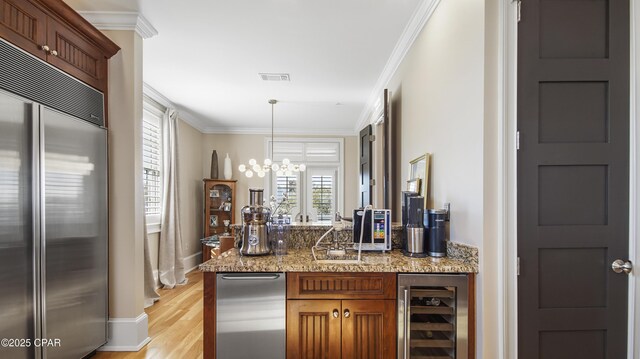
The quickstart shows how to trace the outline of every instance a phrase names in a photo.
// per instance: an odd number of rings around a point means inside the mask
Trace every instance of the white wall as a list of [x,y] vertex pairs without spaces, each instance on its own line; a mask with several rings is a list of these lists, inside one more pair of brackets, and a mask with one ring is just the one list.
[[[477,286],[477,358],[494,358],[497,333],[494,328],[496,292],[486,284],[495,282],[495,271],[485,258],[487,251],[494,251],[496,173],[495,164],[496,151],[495,142],[496,123],[495,92],[492,86],[496,83],[495,45],[484,37],[492,38],[494,29],[485,29],[485,6],[492,12],[497,0],[442,0],[387,86],[392,92],[392,104],[394,120],[397,126],[396,150],[397,172],[393,178],[396,185],[394,193],[399,194],[407,181],[409,161],[425,153],[431,153],[428,207],[441,208],[444,202],[451,202],[450,239],[480,248],[480,269]],[[400,208],[400,195],[394,199],[396,210]]]
[[[249,203],[248,196],[248,189],[253,187],[264,188],[264,179],[256,176],[248,178],[239,172],[237,168],[240,163],[245,163],[251,158],[257,158],[265,155],[265,138],[270,137],[266,135],[222,134],[205,134],[202,143],[202,178],[210,178],[211,154],[213,150],[217,151],[219,162],[219,177],[222,178],[223,164],[227,152],[232,160],[233,178],[237,180],[236,209],[236,222],[240,223],[239,210],[243,206]],[[357,189],[358,174],[357,155],[358,148],[356,136],[339,137],[344,139],[344,155],[345,159],[344,172],[344,208],[346,213],[350,213],[357,205],[358,194]],[[298,137],[304,138],[321,137],[330,137],[328,136],[286,136],[287,138]]]

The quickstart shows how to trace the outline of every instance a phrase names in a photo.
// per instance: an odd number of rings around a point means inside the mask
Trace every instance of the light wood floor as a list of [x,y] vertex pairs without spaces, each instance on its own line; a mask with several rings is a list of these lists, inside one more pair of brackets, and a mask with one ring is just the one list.
[[203,273],[196,269],[187,275],[188,284],[172,290],[158,290],[161,298],[157,303],[145,310],[149,317],[149,334],[151,341],[140,352],[99,352],[92,358],[99,359],[138,359],[143,358],[152,359],[178,358],[183,359],[202,358],[203,334]]

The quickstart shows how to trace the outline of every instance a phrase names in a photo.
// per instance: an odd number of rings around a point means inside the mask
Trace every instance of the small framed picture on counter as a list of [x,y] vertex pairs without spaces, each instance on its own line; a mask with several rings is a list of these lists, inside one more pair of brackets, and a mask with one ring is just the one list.
[[408,180],[407,183],[407,187],[406,189],[407,191],[419,193],[420,191],[421,178],[416,178],[416,179]]
[[219,225],[218,220],[218,216],[216,215],[210,215],[210,227],[217,227]]
[[220,197],[220,193],[219,190],[213,189],[211,190],[210,191],[209,197],[210,196],[212,198],[216,198]]

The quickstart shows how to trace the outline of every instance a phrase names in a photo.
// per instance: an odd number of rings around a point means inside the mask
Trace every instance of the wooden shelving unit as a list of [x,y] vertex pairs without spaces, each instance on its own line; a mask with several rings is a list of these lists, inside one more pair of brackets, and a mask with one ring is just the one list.
[[[227,219],[231,225],[235,224],[235,208],[236,188],[237,180],[205,179],[203,181],[204,189],[203,193],[204,201],[203,236],[208,237],[216,234],[220,235],[225,232],[225,225],[224,223]],[[203,261],[210,260],[210,248],[203,244]],[[228,232],[233,235],[233,229]]]

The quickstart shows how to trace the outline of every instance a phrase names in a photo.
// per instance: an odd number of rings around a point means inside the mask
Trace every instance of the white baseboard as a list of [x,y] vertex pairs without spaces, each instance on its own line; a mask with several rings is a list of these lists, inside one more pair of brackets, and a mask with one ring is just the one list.
[[136,352],[143,348],[151,339],[148,335],[148,315],[144,313],[135,318],[110,318],[108,322],[108,342],[97,351],[127,351]]
[[[190,272],[198,268],[201,263],[201,257],[202,253],[201,251],[183,259],[183,264],[185,269],[185,273]],[[158,289],[164,286],[160,283],[159,276],[159,269],[153,270],[153,274],[155,289]]]
[[186,273],[190,272],[198,267],[201,263],[202,256],[202,252],[201,251],[183,259],[183,263],[185,270]]

